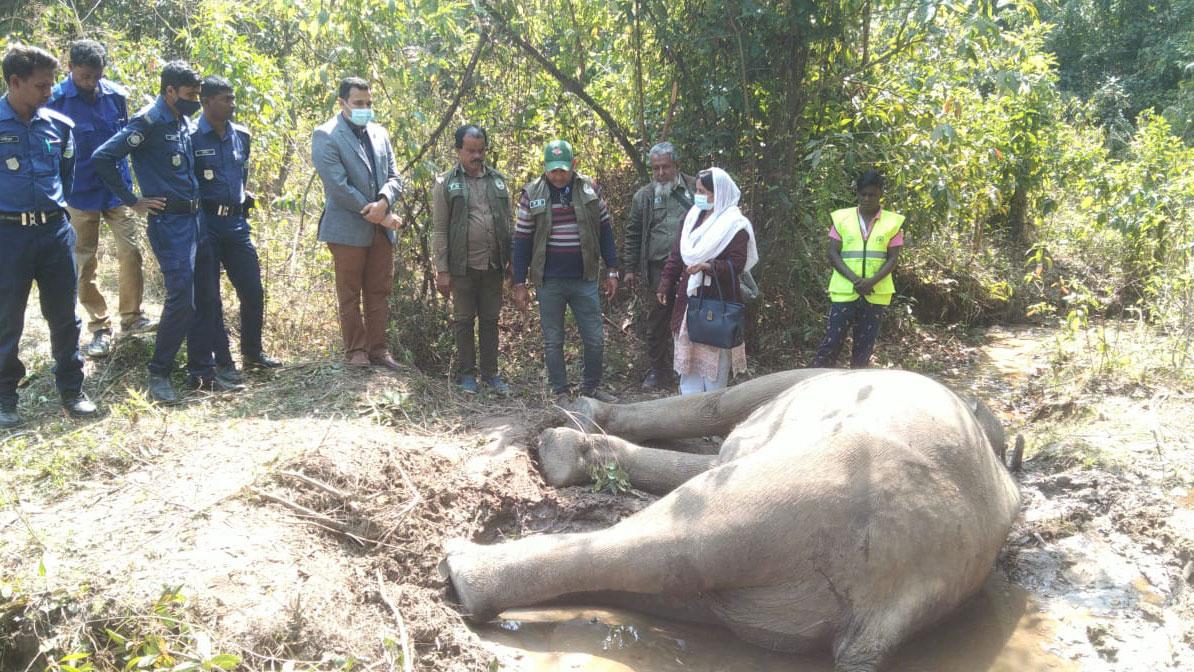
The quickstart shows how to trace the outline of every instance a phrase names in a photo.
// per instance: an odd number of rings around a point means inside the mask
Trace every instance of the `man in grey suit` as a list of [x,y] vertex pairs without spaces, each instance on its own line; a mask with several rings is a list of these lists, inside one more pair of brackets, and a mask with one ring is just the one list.
[[394,370],[399,369],[386,344],[389,302],[394,274],[393,248],[402,222],[391,210],[403,191],[388,133],[380,125],[373,123],[372,101],[368,81],[349,76],[341,81],[338,94],[340,113],[315,129],[312,139],[312,160],[324,187],[326,202],[319,226],[318,240],[327,243],[333,257],[340,323],[348,364],[365,366],[372,364]]

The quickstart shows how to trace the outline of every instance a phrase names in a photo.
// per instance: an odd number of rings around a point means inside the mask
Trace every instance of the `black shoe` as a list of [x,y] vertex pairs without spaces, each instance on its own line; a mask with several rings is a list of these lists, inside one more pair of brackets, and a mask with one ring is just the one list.
[[110,329],[101,329],[93,332],[93,337],[91,342],[82,348],[82,352],[87,358],[97,359],[106,357],[110,354],[111,346],[111,333]]
[[215,368],[215,377],[224,381],[225,383],[233,385],[243,385],[245,381],[240,371],[239,372],[234,364],[218,365]]
[[242,356],[243,366],[247,368],[278,368],[284,365],[281,361],[262,352],[254,356]]
[[215,373],[211,383],[212,390],[219,392],[238,391],[245,389],[244,380],[240,373],[233,367],[231,372],[225,371],[221,371],[218,367]]
[[63,395],[62,400],[62,404],[64,408],[71,417],[78,418],[83,418],[92,417],[98,414],[98,410],[95,404],[88,398],[86,394],[80,391],[76,393]]
[[0,405],[0,428],[6,429],[16,427],[23,423],[23,419],[18,413],[16,405]]
[[591,389],[585,388],[581,390],[581,391],[579,396],[588,397],[604,403],[618,403],[618,398],[610,394],[595,388]]
[[168,377],[154,374],[150,374],[147,381],[147,387],[150,398],[156,401],[167,404],[172,404],[177,403],[178,399],[177,395]]
[[217,374],[211,378],[201,378],[193,376],[188,376],[188,386],[191,390],[211,392],[223,392],[240,391],[244,389],[244,384],[231,383],[221,377]]

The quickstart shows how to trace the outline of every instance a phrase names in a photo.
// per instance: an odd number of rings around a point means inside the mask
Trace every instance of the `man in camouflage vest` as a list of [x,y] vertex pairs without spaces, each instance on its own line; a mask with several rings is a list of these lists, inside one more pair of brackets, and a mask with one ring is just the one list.
[[459,160],[453,168],[438,176],[433,192],[433,247],[437,289],[446,296],[451,296],[460,390],[472,394],[478,391],[477,347],[474,342],[474,324],[479,320],[480,377],[482,382],[499,394],[508,394],[508,387],[498,373],[498,320],[501,306],[504,269],[509,265],[512,213],[508,186],[504,175],[484,163],[488,137],[485,130],[475,125],[463,125],[455,131],[455,145]]
[[662,271],[678,235],[686,214],[692,205],[695,188],[694,178],[679,172],[677,151],[670,142],[661,142],[650,148],[649,157],[653,180],[635,193],[625,230],[623,258],[626,270],[623,282],[632,292],[642,282],[646,293],[644,301],[647,351],[650,369],[643,382],[644,389],[668,388],[673,377],[671,318],[673,304],[671,292],[666,304],[660,304],[655,298]]

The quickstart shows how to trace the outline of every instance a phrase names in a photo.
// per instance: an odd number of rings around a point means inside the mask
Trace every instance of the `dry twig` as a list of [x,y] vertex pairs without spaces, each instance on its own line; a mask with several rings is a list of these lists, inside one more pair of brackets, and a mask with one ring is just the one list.
[[384,603],[388,606],[396,620],[398,626],[403,658],[403,666],[404,672],[413,672],[413,659],[411,655],[408,635],[404,620],[395,603],[391,600],[386,591],[384,581],[379,568],[376,572],[379,594]]

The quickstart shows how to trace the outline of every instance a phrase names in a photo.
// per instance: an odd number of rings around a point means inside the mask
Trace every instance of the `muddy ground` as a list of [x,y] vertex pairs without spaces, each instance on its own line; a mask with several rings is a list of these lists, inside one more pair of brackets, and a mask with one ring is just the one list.
[[[649,504],[650,496],[546,488],[533,465],[535,436],[559,418],[535,390],[522,389],[511,399],[460,397],[446,384],[411,371],[397,375],[351,371],[325,360],[295,363],[277,372],[254,375],[244,394],[191,396],[180,408],[165,410],[146,403],[134,392],[148,341],[127,338],[109,362],[88,365],[108,413],[96,422],[74,423],[57,414],[44,361],[24,394],[29,426],[0,435],[0,668],[21,670],[90,663],[100,668],[238,665],[245,669],[596,670],[822,670],[827,660],[779,657],[731,642],[726,635],[604,610],[512,615],[474,633],[456,614],[437,568],[444,539],[460,536],[483,540],[603,527]],[[905,647],[893,669],[947,670],[987,669],[1194,670],[1194,443],[1194,396],[1176,384],[1058,380],[1053,330],[995,329],[924,360],[929,373],[982,395],[1027,442],[1023,472],[1024,510],[986,590],[953,619]],[[33,318],[23,351],[45,350]],[[990,611],[998,627],[967,629]]]

